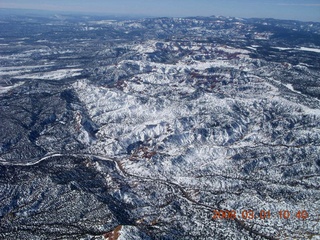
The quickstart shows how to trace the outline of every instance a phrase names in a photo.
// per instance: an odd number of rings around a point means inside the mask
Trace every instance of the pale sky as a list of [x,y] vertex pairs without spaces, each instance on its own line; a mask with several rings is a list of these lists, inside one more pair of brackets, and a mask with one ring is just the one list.
[[176,16],[174,17],[195,16],[206,16],[217,15],[250,18],[253,17],[288,19],[308,21],[316,21],[320,22],[320,0],[0,0],[0,8],[40,9],[42,10],[65,11],[96,13],[110,14],[114,15],[118,14],[125,15],[139,15],[165,17]]

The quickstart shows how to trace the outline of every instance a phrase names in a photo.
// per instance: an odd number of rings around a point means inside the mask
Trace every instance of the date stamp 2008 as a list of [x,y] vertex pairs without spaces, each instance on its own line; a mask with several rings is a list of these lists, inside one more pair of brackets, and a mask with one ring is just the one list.
[[286,220],[294,218],[297,219],[302,220],[306,220],[309,216],[308,212],[305,210],[300,210],[294,213],[291,212],[287,210],[280,210],[277,212],[272,212],[269,210],[263,210],[257,211],[251,210],[247,209],[249,210],[240,210],[242,211],[238,212],[235,210],[213,210],[213,213],[212,220],[224,220],[222,219],[228,220],[241,219],[246,220],[259,219],[264,220],[274,218],[282,219]]

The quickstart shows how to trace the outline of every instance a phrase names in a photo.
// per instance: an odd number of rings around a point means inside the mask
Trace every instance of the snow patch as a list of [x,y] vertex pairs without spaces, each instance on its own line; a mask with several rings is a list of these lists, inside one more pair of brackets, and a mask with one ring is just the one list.
[[24,84],[24,82],[20,82],[11,86],[4,87],[0,86],[0,94],[6,93],[7,92],[11,90]]
[[61,80],[67,78],[78,76],[80,76],[83,69],[61,69],[54,71],[37,73],[33,74],[29,74],[13,77],[15,78],[17,78],[22,79],[20,78],[29,79],[35,79],[54,80]]
[[312,48],[305,47],[301,47],[297,50],[308,51],[318,53],[320,53],[320,49]]

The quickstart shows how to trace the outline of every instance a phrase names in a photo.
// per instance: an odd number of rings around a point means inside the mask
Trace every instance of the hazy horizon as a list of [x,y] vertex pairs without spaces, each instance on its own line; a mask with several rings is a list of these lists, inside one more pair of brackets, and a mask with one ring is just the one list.
[[19,0],[3,0],[0,4],[0,8],[12,9],[37,10],[44,10],[56,12],[59,11],[81,13],[119,15],[138,15],[154,17],[176,17],[199,16],[206,16],[217,15],[246,18],[270,18],[320,22],[320,0],[311,0],[307,2],[300,0],[244,0],[240,1],[232,0],[177,0],[173,1],[165,0],[160,1],[150,0],[109,0],[108,2],[100,0],[93,0],[89,2],[82,0],[55,0],[54,2],[47,0],[31,0],[27,1]]

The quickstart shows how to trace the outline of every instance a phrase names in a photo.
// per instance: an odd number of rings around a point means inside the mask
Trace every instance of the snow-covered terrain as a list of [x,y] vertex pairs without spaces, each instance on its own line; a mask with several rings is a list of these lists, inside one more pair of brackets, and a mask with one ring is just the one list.
[[[165,18],[130,20],[114,20],[90,17],[57,16],[47,18],[14,18],[11,25],[4,25],[0,61],[0,135],[0,239],[220,239],[319,239],[320,169],[320,64],[318,58],[320,25],[267,19],[241,19],[220,17],[196,18]],[[218,219],[212,219],[216,211],[234,210],[237,218],[229,219],[230,215],[219,215]],[[21,35],[19,26],[23,23],[27,30]],[[264,220],[261,213],[270,213]],[[290,32],[292,27],[302,30]],[[254,211],[254,216],[247,215],[249,211]]]
[[37,73],[31,74],[27,74],[18,76],[17,78],[30,79],[35,79],[54,80],[61,80],[67,78],[74,77],[82,75],[81,74],[82,69],[61,69],[54,71]]

